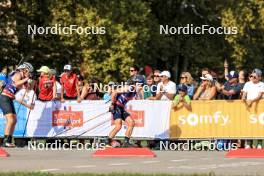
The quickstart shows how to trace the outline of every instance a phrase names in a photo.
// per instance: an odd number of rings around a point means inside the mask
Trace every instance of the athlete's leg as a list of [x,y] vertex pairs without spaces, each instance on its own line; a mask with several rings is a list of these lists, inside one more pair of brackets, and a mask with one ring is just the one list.
[[119,132],[122,127],[122,119],[116,119],[114,122],[115,126],[113,130],[110,132],[109,137],[110,139],[114,138],[117,133]]
[[127,124],[127,129],[125,134],[125,138],[124,142],[123,147],[135,147],[134,145],[130,143],[130,138],[132,134],[135,124],[135,122],[134,121],[128,113],[124,113],[125,115],[125,121]]
[[13,144],[12,140],[15,127],[17,121],[16,116],[15,114],[7,114],[5,115],[6,119],[5,133],[3,146],[8,147],[15,147],[15,144]]
[[126,137],[130,138],[133,132],[133,131],[135,124],[134,120],[130,117],[132,116],[128,116],[125,120],[125,122],[126,122],[128,126],[125,134]]
[[15,114],[10,113],[5,115],[7,123],[6,121],[5,134],[6,135],[13,135],[13,133],[15,128],[16,122],[17,124],[17,119]]
[[13,101],[12,99],[6,96],[0,95],[0,108],[1,108],[6,119],[5,133],[4,140],[4,146],[8,147],[12,147],[16,146],[12,143],[12,138],[15,127],[17,121],[16,118],[16,114],[14,106]]

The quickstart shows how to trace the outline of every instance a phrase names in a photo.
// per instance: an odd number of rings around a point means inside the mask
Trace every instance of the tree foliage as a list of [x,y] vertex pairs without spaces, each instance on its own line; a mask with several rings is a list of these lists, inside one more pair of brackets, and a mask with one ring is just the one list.
[[[136,64],[140,66],[148,65],[162,70],[167,69],[171,71],[176,81],[181,71],[188,70],[196,77],[202,67],[208,67],[216,70],[223,71],[223,60],[227,59],[232,67],[238,69],[251,69],[255,67],[263,68],[263,57],[264,41],[263,37],[264,21],[264,2],[256,0],[247,1],[241,0],[231,0],[227,1],[213,0],[136,0],[131,1],[125,0],[102,1],[92,0],[29,0],[3,0],[0,5],[0,53],[1,65],[15,65],[23,58],[38,67],[46,65],[61,71],[64,64],[70,63],[85,73],[87,78],[96,77],[105,82],[110,80],[119,81],[127,79],[130,65]],[[239,33],[235,35],[159,35],[159,25],[180,26],[185,26],[190,23],[196,26],[206,25],[215,26],[237,26]],[[100,27],[105,27],[106,34],[96,35],[81,35],[74,33],[70,35],[55,35],[51,34],[39,35],[27,35],[28,24],[46,27],[58,24],[64,26],[76,25],[83,27],[89,26]]]

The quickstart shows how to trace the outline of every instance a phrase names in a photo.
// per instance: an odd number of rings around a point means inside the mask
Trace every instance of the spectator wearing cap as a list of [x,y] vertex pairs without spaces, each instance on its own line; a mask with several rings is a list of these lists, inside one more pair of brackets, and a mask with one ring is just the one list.
[[202,77],[199,78],[203,81],[202,82],[201,84],[198,88],[193,98],[195,100],[211,100],[215,99],[215,98],[217,91],[215,84],[214,86],[214,81],[212,75],[208,74],[207,74]]
[[220,91],[220,93],[224,95],[224,99],[229,100],[231,100],[240,99],[240,95],[241,89],[242,89],[241,84],[238,83],[238,79],[239,77],[238,73],[234,71],[230,71],[229,75],[228,76],[228,81],[222,86],[221,87],[219,91]]
[[40,73],[38,88],[39,88],[38,100],[39,99],[41,101],[48,101],[55,100],[56,98],[57,89],[56,86],[56,80],[55,76],[52,76],[52,75],[49,68],[47,66],[43,66],[38,70],[36,71]]
[[185,84],[183,85],[187,86],[187,92],[190,98],[192,99],[194,94],[194,89],[195,85],[192,77],[190,73],[188,72],[182,72],[180,78],[180,84]]
[[174,97],[176,93],[176,84],[172,81],[170,80],[171,76],[171,75],[169,71],[162,71],[159,76],[161,77],[161,81],[157,86],[157,92],[155,97],[151,97],[148,99],[155,100],[173,100]]
[[245,102],[248,107],[251,107],[253,103],[257,102],[262,98],[264,91],[264,83],[261,81],[262,73],[260,69],[254,69],[250,76],[250,81],[246,83],[242,91],[243,92],[242,96],[242,100]]
[[[243,90],[243,88],[244,86],[247,81],[248,75],[248,73],[244,70],[240,70],[238,74],[239,75],[238,78],[238,82],[240,85]],[[224,63],[224,67],[225,79],[228,81],[229,80],[228,63],[226,59]]]
[[190,111],[192,110],[191,105],[191,99],[189,95],[188,94],[188,87],[184,84],[180,84],[178,87],[178,93],[174,98],[172,106],[173,109],[176,110],[181,108],[184,107],[188,110]]
[[65,102],[65,100],[76,100],[80,95],[80,93],[78,87],[78,81],[77,76],[72,70],[72,66],[70,65],[65,65],[64,68],[64,72],[61,76],[60,83],[61,81],[62,88],[61,93],[62,91],[61,98],[61,102]]

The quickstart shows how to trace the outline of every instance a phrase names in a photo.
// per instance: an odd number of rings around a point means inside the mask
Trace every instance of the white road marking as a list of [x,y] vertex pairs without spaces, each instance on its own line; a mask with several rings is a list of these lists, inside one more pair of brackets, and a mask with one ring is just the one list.
[[197,167],[195,166],[196,167],[190,166],[178,166],[178,168],[185,169],[195,169]]
[[177,162],[188,161],[188,159],[180,159],[176,160],[169,160],[172,162]]
[[96,165],[82,165],[78,166],[72,166],[75,168],[89,168],[96,167]]
[[41,172],[48,172],[57,171],[61,169],[54,168],[52,169],[45,169],[38,171]]
[[166,168],[171,169],[175,168],[176,167],[170,166]]
[[108,165],[112,166],[118,166],[129,165],[131,163],[115,163],[111,164]]
[[141,163],[145,164],[158,163],[161,161],[144,161]]

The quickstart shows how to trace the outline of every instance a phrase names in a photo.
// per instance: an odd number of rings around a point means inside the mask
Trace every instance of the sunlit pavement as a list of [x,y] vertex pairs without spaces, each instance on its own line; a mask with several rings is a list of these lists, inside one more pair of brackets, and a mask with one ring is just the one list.
[[76,150],[68,151],[54,151],[50,150],[38,151],[33,151],[26,148],[16,148],[12,149],[6,149],[11,156],[7,158],[0,158],[0,171],[30,171],[70,173],[81,172],[106,173],[113,172],[153,173],[204,173],[213,172],[217,174],[235,174],[237,175],[254,174],[262,175],[264,172],[264,159],[244,159],[224,158],[225,152],[209,151],[154,151],[158,157],[154,158],[94,158],[91,156],[94,151],[90,151],[84,150],[80,151]]

